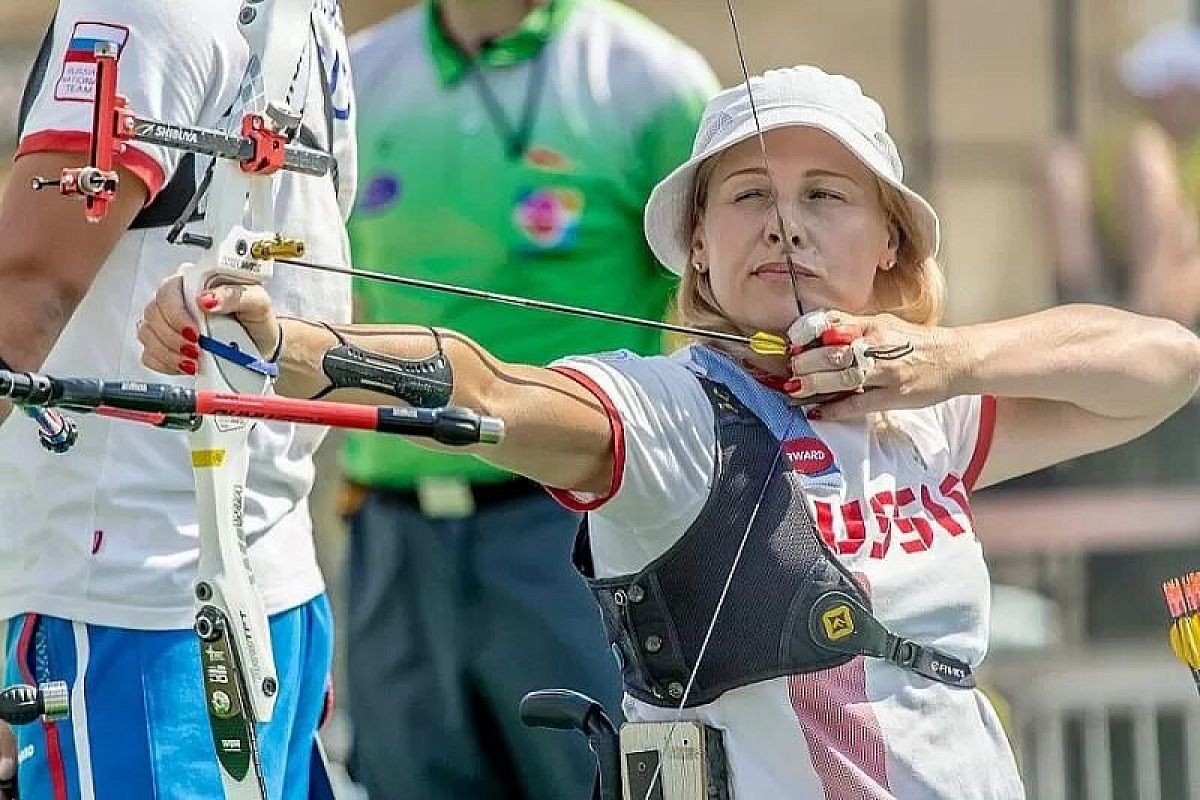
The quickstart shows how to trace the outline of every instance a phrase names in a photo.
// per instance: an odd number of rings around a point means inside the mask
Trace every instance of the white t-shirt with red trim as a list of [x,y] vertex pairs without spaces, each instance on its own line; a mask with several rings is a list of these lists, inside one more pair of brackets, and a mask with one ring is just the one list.
[[[696,519],[708,497],[714,472],[716,440],[712,407],[694,374],[703,374],[725,385],[774,432],[804,487],[810,510],[824,539],[869,590],[877,617],[895,633],[943,650],[977,666],[986,653],[990,591],[988,574],[970,514],[969,493],[985,461],[994,423],[994,398],[964,395],[925,409],[889,412],[893,430],[880,433],[869,422],[813,422],[719,352],[694,345],[668,357],[643,358],[626,353],[564,359],[553,366],[590,389],[608,409],[613,426],[616,461],[611,490],[601,497],[551,491],[567,507],[588,511],[592,549],[597,577],[625,575],[642,569],[676,542]],[[951,688],[877,659],[856,658],[840,668],[758,682],[725,693],[715,702],[685,711],[685,717],[723,729],[735,798],[896,798],[910,800],[1024,797],[1013,755],[992,707],[980,691]],[[625,710],[631,721],[672,720],[676,713],[626,697]]]
[[[91,416],[77,416],[81,439],[68,455],[43,452],[30,421],[14,415],[0,433],[0,618],[31,611],[104,625],[146,629],[185,628],[193,620],[191,585],[195,578],[197,517],[191,464],[185,434]],[[56,14],[47,62],[23,129],[18,156],[42,152],[84,152],[91,127],[95,43],[106,40],[120,46],[118,90],[138,117],[223,130],[248,61],[248,47],[236,28],[240,0],[63,0]],[[303,238],[314,261],[347,265],[350,256],[342,222],[350,211],[355,187],[354,120],[347,52],[336,0],[313,0],[311,25],[295,33],[309,42],[296,73],[295,97],[303,97],[304,123],[321,149],[331,149],[339,162],[339,187],[329,177],[284,176],[276,203],[276,229]],[[252,434],[245,521],[256,580],[269,612],[279,612],[307,601],[324,590],[312,543],[307,497],[314,476],[311,456],[325,431],[320,428],[259,423]],[[182,262],[204,260],[207,251],[166,243],[166,227],[128,231],[110,255],[42,368],[49,374],[133,381],[171,381],[142,367],[135,323],[161,281]],[[284,313],[332,321],[349,320],[351,290],[347,278],[278,266],[267,288]],[[135,143],[116,159],[145,184],[153,198],[171,178],[181,163],[180,151]],[[198,157],[197,173],[207,167],[207,158]],[[332,89],[328,105],[323,83]]]

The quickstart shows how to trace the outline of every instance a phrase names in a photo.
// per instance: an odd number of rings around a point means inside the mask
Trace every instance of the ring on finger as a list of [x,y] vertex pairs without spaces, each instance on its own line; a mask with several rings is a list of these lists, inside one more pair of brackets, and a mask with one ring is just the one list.
[[853,355],[854,368],[859,371],[860,380],[856,391],[862,391],[868,378],[875,368],[875,359],[870,353],[870,345],[865,339],[860,337],[850,344],[850,349]]
[[857,364],[844,371],[847,388],[860,393],[864,391],[867,377],[866,371],[861,364]]

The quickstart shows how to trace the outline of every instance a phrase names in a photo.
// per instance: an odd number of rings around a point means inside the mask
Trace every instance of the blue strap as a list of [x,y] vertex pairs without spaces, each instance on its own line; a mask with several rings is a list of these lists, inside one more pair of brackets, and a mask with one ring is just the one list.
[[205,335],[201,335],[198,342],[201,349],[211,353],[216,357],[229,361],[254,372],[272,378],[277,378],[279,373],[278,365],[253,356],[233,345],[217,340]]

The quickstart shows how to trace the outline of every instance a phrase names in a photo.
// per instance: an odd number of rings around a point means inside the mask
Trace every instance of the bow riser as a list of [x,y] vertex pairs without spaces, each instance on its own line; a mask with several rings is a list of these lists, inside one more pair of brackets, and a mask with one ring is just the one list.
[[[198,578],[196,583],[197,631],[203,637],[206,616],[222,619],[217,634],[228,638],[227,649],[245,693],[244,701],[250,722],[268,722],[273,714],[278,684],[265,608],[255,586],[247,555],[244,528],[244,494],[249,461],[249,437],[253,424],[250,420],[206,416],[189,438],[197,495],[199,550]],[[188,264],[181,269],[185,295],[191,304],[203,289],[226,283],[259,283],[270,274],[270,263],[244,257],[253,235],[239,225],[229,232],[218,249],[215,266]],[[215,358],[207,350],[201,351],[195,389],[260,395],[268,389],[268,378],[241,366]],[[260,354],[244,328],[230,317],[211,317],[192,307],[202,335],[233,346],[257,358]],[[218,714],[227,700],[219,694],[221,686],[208,683],[209,674],[218,664],[210,663],[206,652],[204,666],[210,714]],[[218,737],[213,726],[219,756],[229,735]],[[227,764],[222,777],[242,771]],[[214,186],[223,186],[214,178]]]

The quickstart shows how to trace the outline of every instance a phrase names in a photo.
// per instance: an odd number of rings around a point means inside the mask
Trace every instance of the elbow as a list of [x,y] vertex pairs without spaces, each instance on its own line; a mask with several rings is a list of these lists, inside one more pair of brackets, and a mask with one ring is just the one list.
[[1172,413],[1185,404],[1200,390],[1200,337],[1179,323],[1164,319],[1159,321],[1160,336],[1156,349],[1158,353],[1156,357],[1166,369],[1163,376],[1164,399],[1169,399],[1168,413]]
[[470,338],[456,332],[443,330],[441,332],[441,347],[450,363],[453,374],[453,384],[451,402],[456,405],[464,405],[486,414],[495,415],[503,405],[505,382],[501,377],[503,373],[502,366],[490,353]]
[[1200,388],[1200,338],[1190,331],[1182,326],[1177,326],[1185,335],[1186,339],[1183,357],[1186,371],[1185,390],[1188,399],[1192,399]]
[[7,302],[17,304],[29,314],[52,323],[65,324],[88,292],[91,283],[90,276],[77,278],[68,270],[64,270],[48,261],[44,253],[37,252],[31,253],[11,252],[0,263],[0,296]]

